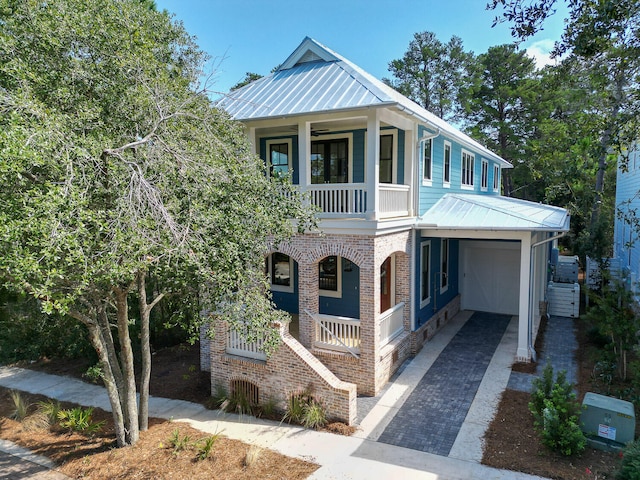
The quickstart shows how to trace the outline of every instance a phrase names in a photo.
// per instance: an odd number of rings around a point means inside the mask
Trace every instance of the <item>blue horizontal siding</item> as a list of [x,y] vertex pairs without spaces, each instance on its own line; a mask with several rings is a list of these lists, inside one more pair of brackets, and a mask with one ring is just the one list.
[[342,293],[341,298],[328,297],[319,295],[319,313],[323,314],[348,317],[358,319],[360,318],[360,271],[357,265],[351,263],[351,271],[345,271],[345,259],[343,258],[341,263],[342,271]]
[[[640,153],[631,151],[629,155],[628,166],[628,171],[624,172],[618,167],[617,175],[616,198],[616,205],[624,214],[630,211],[640,212],[640,199],[638,195],[640,188]],[[640,281],[640,244],[637,232],[634,226],[630,225],[622,219],[616,216],[614,227],[614,256],[621,261],[621,267],[626,267]]]
[[[478,153],[467,148],[465,150],[475,155],[474,174],[474,184],[473,189],[462,188],[461,178],[462,166],[462,153],[463,147],[458,143],[442,135],[440,135],[432,140],[432,178],[430,186],[422,186],[424,161],[418,157],[419,167],[419,177],[417,182],[419,190],[419,214],[422,215],[444,195],[448,193],[474,193],[484,195],[498,195],[501,191],[493,192],[493,168],[497,163],[483,157]],[[450,186],[445,188],[443,179],[444,159],[444,150],[445,140],[451,144],[451,161]],[[481,167],[483,159],[488,161],[488,186],[486,191],[481,190]],[[419,131],[419,138],[429,131],[421,127]]]
[[[441,250],[441,238],[420,237],[416,243],[415,250],[415,262],[417,274],[415,277],[415,286],[416,298],[413,300],[416,313],[416,328],[423,325],[459,294],[459,239],[449,239],[449,262],[448,271],[449,283],[448,288],[444,293],[440,294],[440,284],[439,279],[434,294],[434,275],[441,270],[440,258]],[[429,274],[431,281],[431,302],[424,307],[420,309],[421,275],[421,243],[425,241],[431,241],[431,247],[430,270]]]

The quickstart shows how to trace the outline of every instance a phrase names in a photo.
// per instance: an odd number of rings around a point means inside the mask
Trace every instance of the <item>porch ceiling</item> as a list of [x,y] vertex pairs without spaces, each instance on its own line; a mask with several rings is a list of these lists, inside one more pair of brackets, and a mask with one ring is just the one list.
[[512,198],[493,195],[463,194],[446,194],[423,215],[417,221],[416,228],[425,229],[468,230],[493,231],[533,231],[560,232],[569,231],[570,214],[563,208]]

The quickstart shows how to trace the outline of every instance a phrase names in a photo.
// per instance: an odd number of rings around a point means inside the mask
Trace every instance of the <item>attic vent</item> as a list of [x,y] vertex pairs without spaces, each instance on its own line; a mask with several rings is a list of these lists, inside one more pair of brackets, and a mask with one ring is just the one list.
[[306,50],[308,51],[300,58],[296,64],[297,65],[305,63],[314,62],[318,61],[323,60],[320,56],[310,50]]

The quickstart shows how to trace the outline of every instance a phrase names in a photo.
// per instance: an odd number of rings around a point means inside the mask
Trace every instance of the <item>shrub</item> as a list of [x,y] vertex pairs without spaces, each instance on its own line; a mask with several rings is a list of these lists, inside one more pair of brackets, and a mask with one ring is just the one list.
[[21,360],[35,360],[41,357],[83,358],[97,358],[95,351],[86,337],[86,327],[72,318],[55,313],[48,315],[41,312],[41,306],[38,301],[31,297],[22,295],[15,295],[0,287],[0,364],[9,363]]
[[28,413],[29,405],[25,401],[22,395],[19,391],[11,390],[10,394],[13,404],[13,410],[9,416],[12,419],[21,422],[27,417]]
[[261,415],[267,418],[273,418],[276,416],[278,409],[278,404],[279,402],[277,398],[273,397],[269,397],[266,402],[260,405]]
[[95,384],[96,383],[103,378],[102,364],[98,363],[89,367],[83,375],[86,378],[90,381]]
[[226,400],[222,403],[221,408],[228,413],[235,413],[241,415],[245,414],[249,415],[253,415],[254,405],[252,405],[246,393],[243,389],[237,389],[231,393]]
[[304,405],[309,402],[310,395],[306,392],[301,392],[303,393],[293,394],[289,397],[287,405],[287,409],[284,415],[283,420],[289,423],[296,423],[301,424],[303,419],[304,411]]
[[42,413],[47,416],[51,424],[56,423],[59,417],[58,416],[60,409],[61,411],[60,403],[52,400],[47,400],[49,401],[44,401],[38,402],[38,411]]
[[205,460],[210,456],[212,448],[221,435],[221,433],[217,433],[201,440],[197,445],[198,451],[197,449],[196,459],[199,461]]
[[619,469],[616,474],[616,480],[640,480],[640,440],[636,440],[625,447],[622,451],[622,461]]
[[542,377],[534,380],[532,393],[529,408],[534,417],[536,430],[541,436],[542,442],[545,446],[562,454],[568,456],[581,453],[586,448],[586,439],[579,425],[579,415],[581,407],[577,401],[571,385],[566,380],[566,371],[560,371],[554,382],[553,367],[548,363],[543,372]]
[[244,466],[248,468],[256,464],[262,453],[262,449],[256,445],[251,445],[248,450],[245,456],[244,462]]
[[307,428],[311,428],[316,429],[324,426],[327,422],[326,414],[324,409],[322,405],[313,399],[309,404],[305,405],[303,417],[303,425]]
[[287,410],[283,418],[286,421],[300,424],[307,428],[319,428],[325,425],[327,421],[325,410],[321,403],[315,400],[308,389],[290,396],[288,402]]
[[187,449],[191,445],[192,441],[190,436],[185,434],[186,435],[181,436],[179,431],[180,430],[176,428],[172,433],[171,437],[169,439],[169,443],[173,449],[175,455],[176,454],[181,451]]
[[31,431],[45,429],[49,429],[58,421],[58,413],[60,410],[60,403],[50,400],[46,402],[42,401],[38,403],[36,412],[35,412],[24,419],[23,424],[25,431]]
[[217,384],[214,388],[214,394],[207,399],[205,406],[208,409],[212,410],[219,409],[227,399],[227,392],[224,386]]
[[60,410],[58,413],[58,418],[60,421],[60,426],[69,430],[84,433],[95,433],[101,430],[105,423],[104,421],[96,422],[92,422],[93,407],[86,408],[76,407],[71,409]]

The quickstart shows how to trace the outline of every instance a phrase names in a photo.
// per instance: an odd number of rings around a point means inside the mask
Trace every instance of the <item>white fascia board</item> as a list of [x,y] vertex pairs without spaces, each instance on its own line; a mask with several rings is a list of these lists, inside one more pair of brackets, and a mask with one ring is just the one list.
[[531,231],[517,230],[476,230],[454,229],[425,229],[417,228],[420,230],[420,234],[425,237],[446,238],[482,239],[509,240],[521,240],[524,238],[530,238]]

